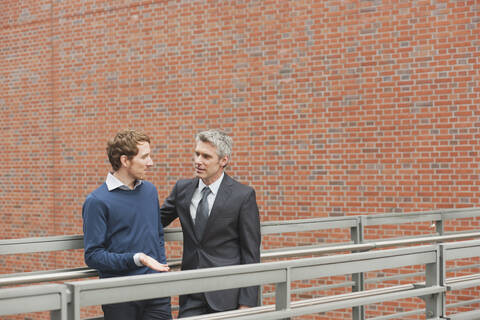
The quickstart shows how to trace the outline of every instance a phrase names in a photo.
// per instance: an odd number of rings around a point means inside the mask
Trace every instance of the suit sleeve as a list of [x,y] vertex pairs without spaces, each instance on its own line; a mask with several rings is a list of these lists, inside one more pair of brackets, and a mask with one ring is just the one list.
[[174,220],[178,217],[178,215],[176,207],[176,200],[177,186],[178,182],[177,182],[169,196],[166,198],[163,204],[160,208],[160,212],[161,220],[163,227],[167,226]]
[[[239,217],[239,231],[241,260],[241,264],[260,263],[260,251],[261,237],[259,211],[256,201],[255,191],[252,188],[242,205]],[[258,306],[258,295],[259,289],[257,285],[253,287],[241,288],[239,298],[239,305],[254,306]]]
[[108,215],[106,206],[99,200],[94,197],[88,197],[84,203],[82,211],[84,238],[84,253],[85,263],[91,268],[97,269],[103,272],[118,273],[138,268],[135,264],[133,257],[134,253],[130,252],[126,253],[117,253],[109,252],[106,247],[107,231],[107,225]]

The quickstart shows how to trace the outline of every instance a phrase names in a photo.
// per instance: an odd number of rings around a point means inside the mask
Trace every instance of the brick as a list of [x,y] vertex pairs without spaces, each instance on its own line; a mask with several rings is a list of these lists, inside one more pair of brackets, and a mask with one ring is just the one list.
[[[82,233],[81,206],[87,194],[103,181],[109,168],[104,152],[106,140],[122,128],[137,128],[151,135],[155,166],[148,179],[158,187],[160,200],[167,196],[177,178],[192,176],[191,163],[194,133],[210,127],[220,127],[232,134],[235,142],[230,174],[255,187],[263,221],[348,215],[420,211],[444,208],[478,206],[480,195],[478,177],[479,165],[480,111],[478,25],[480,18],[475,1],[418,2],[332,1],[210,1],[180,2],[117,0],[3,1],[0,5],[0,104],[4,156],[0,182],[0,218],[4,238]],[[59,253],[35,257],[30,268],[39,269],[83,266],[81,252],[64,255]],[[371,317],[395,311],[415,309],[419,304],[407,299],[395,303],[368,306]],[[423,228],[412,230],[395,227],[375,231],[378,237],[422,234]],[[452,230],[475,230],[479,220],[449,225]],[[316,319],[338,319],[348,316],[348,310],[316,315]],[[289,242],[308,243],[311,238],[296,235],[288,238]],[[320,232],[312,239],[327,242],[334,235]],[[284,246],[288,240],[281,238],[270,245]],[[178,256],[178,245],[168,252]],[[1,265],[12,266],[12,256]],[[4,272],[13,272],[13,267],[6,267]]]

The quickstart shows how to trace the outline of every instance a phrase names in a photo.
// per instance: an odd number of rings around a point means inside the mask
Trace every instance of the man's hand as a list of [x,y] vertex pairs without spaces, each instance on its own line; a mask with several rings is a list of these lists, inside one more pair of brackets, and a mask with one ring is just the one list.
[[139,257],[139,261],[144,265],[154,270],[162,272],[169,271],[169,267],[168,265],[159,263],[157,260],[143,253],[140,253]]

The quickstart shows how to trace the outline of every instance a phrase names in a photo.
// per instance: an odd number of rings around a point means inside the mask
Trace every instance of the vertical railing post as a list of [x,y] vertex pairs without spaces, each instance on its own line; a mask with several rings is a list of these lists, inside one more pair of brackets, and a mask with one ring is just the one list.
[[50,311],[50,319],[53,320],[67,320],[67,302],[68,298],[67,297],[67,293],[68,289],[64,288],[66,289],[61,290],[60,295],[60,301],[61,305],[60,310]]
[[443,210],[441,213],[441,220],[439,220],[435,221],[435,225],[436,231],[439,235],[444,235],[444,219]]
[[67,307],[67,315],[69,320],[80,320],[80,291],[78,287],[73,284],[67,284],[68,288],[70,291],[71,297],[70,302]]
[[[356,244],[360,244],[364,242],[364,236],[365,216],[357,216],[357,222],[356,226],[351,228],[351,240]],[[352,273],[352,281],[355,283],[352,287],[352,292],[358,292],[364,290],[364,273]],[[365,313],[364,306],[356,306],[352,308],[352,320],[365,320]]]
[[[443,259],[442,244],[437,247],[436,261],[433,263],[426,264],[425,284],[427,287],[432,286],[444,286],[444,269],[442,266],[444,262]],[[427,319],[432,318],[438,318],[442,317],[445,313],[445,297],[444,292],[441,292],[422,297],[425,300],[426,316]]]
[[258,290],[258,299],[257,304],[258,302],[258,306],[262,306],[263,304],[263,285],[259,285]]
[[[290,267],[286,267],[286,278],[284,282],[277,283],[275,291],[275,310],[278,311],[286,310],[290,309],[291,297],[291,284]],[[288,320],[291,318],[285,318],[281,320]]]

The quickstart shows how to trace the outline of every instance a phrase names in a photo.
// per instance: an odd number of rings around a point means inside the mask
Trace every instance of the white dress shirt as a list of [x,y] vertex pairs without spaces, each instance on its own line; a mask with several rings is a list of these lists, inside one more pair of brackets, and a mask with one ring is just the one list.
[[[197,188],[194,192],[190,206],[190,210],[191,216],[194,222],[195,222],[197,208],[202,196],[201,192],[206,185],[200,178],[199,180],[199,184]],[[223,172],[219,179],[214,182],[208,186],[211,191],[207,198],[209,210],[208,214],[210,215],[212,208],[218,192],[219,188],[224,177],[224,173]]]

